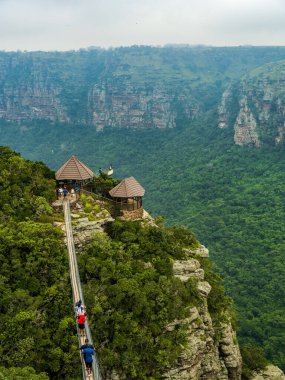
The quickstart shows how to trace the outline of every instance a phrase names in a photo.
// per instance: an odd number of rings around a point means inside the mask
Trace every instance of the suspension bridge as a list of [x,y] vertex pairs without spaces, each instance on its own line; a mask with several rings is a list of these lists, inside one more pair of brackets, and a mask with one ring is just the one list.
[[[81,299],[83,305],[85,305],[84,300],[80,279],[73,237],[72,225],[71,221],[70,202],[68,198],[63,200],[63,210],[65,223],[66,233],[66,242],[69,260],[70,278],[72,288],[73,298],[73,302],[74,306],[79,299]],[[82,375],[84,380],[103,380],[101,376],[100,371],[98,359],[95,352],[93,361],[92,366],[92,374],[88,373],[81,353],[80,354],[82,365]],[[77,324],[77,331],[79,343],[79,349],[85,342],[86,337],[92,345],[92,341],[93,342],[89,325],[88,321],[86,318],[85,327],[85,337],[81,336]]]

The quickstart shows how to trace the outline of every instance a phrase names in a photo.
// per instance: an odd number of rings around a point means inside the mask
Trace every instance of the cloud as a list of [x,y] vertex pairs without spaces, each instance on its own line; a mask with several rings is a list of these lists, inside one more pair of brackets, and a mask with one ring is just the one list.
[[154,45],[170,43],[178,43],[224,45],[256,44],[285,45],[285,2],[280,0],[143,0],[7,0],[0,0],[0,49],[13,50],[21,49],[32,50],[61,50],[76,49],[89,46],[118,46],[136,44],[150,44]]

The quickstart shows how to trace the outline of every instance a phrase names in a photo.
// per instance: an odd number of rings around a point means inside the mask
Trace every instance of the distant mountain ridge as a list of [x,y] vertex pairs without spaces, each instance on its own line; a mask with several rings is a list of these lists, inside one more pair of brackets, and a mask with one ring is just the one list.
[[0,119],[11,122],[24,123],[43,120],[53,123],[62,123],[94,126],[99,131],[107,127],[140,129],[151,128],[176,128],[178,119],[183,119],[185,125],[210,110],[217,108],[225,88],[250,70],[269,62],[285,59],[285,47],[244,47],[230,48],[198,47],[169,47],[159,48],[134,46],[129,48],[106,49],[95,49],[65,52],[14,52],[8,53],[0,52]]

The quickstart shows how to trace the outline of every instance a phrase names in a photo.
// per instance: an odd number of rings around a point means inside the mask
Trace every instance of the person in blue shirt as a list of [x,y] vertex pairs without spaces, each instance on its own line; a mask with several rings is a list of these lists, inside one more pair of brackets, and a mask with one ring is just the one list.
[[66,188],[64,188],[63,191],[64,198],[66,198],[68,194],[68,189]]
[[81,345],[80,349],[81,351],[85,349],[86,348],[90,348],[94,349],[94,348],[93,344],[90,343],[88,338],[85,339],[85,344],[83,345]]
[[93,361],[94,349],[91,347],[85,347],[82,351],[82,353],[86,367],[87,374],[90,375],[92,372],[92,365]]

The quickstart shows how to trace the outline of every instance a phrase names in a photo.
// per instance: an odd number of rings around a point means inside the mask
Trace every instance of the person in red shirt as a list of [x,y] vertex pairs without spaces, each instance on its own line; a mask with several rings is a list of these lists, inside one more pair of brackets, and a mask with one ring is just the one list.
[[81,336],[84,336],[84,331],[85,327],[84,323],[85,325],[86,318],[84,314],[82,314],[77,317],[79,331]]

